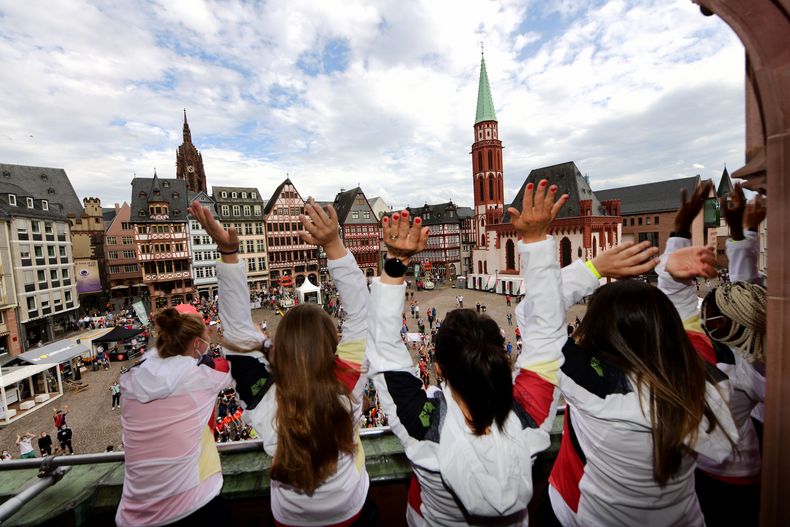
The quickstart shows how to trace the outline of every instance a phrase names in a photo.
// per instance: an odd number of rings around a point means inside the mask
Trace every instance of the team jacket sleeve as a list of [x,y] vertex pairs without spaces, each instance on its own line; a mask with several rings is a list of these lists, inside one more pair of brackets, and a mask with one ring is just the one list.
[[666,294],[677,310],[686,329],[697,332],[703,332],[700,322],[699,310],[695,284],[693,280],[677,280],[666,271],[667,260],[672,253],[680,249],[691,247],[691,240],[680,237],[670,237],[667,242],[666,248],[656,269],[658,276],[658,288]]
[[352,253],[348,250],[343,257],[335,260],[328,260],[328,269],[337,289],[346,314],[342,327],[342,336],[336,352],[336,375],[352,394],[354,403],[352,405],[354,413],[357,418],[361,415],[361,401],[366,379],[362,372],[365,356],[368,326],[367,317],[369,297],[366,280]]
[[[219,313],[222,324],[224,339],[240,347],[248,349],[261,348],[264,336],[255,329],[249,306],[249,291],[247,283],[245,262],[241,261],[233,265],[221,262],[216,263],[219,298]],[[272,382],[267,362],[262,352],[237,353],[225,348],[224,352],[231,365],[231,373],[236,383],[236,389],[247,410],[254,410],[271,386]]]
[[392,430],[406,448],[415,442],[423,440],[436,419],[439,403],[437,398],[429,398],[415,372],[414,362],[400,335],[404,302],[405,284],[401,285],[382,284],[378,279],[374,279],[371,289],[370,307],[368,320],[370,341],[368,348],[368,357],[371,376]]
[[758,233],[748,230],[744,232],[745,239],[737,241],[730,239],[726,240],[726,249],[729,266],[729,275],[731,283],[742,282],[762,283],[758,272],[759,252],[759,237]]
[[596,290],[600,283],[599,281],[587,267],[584,262],[580,259],[561,269],[563,310],[566,312],[574,305],[580,301],[586,296],[591,294]]
[[537,427],[550,430],[556,409],[556,393],[555,388],[558,384],[558,372],[563,362],[562,347],[567,338],[560,269],[556,257],[555,242],[551,236],[544,241],[526,244],[519,242],[518,246],[521,258],[521,271],[525,284],[525,297],[516,309],[516,316],[523,339],[523,347],[516,364],[517,375],[514,384],[514,401],[526,412]]

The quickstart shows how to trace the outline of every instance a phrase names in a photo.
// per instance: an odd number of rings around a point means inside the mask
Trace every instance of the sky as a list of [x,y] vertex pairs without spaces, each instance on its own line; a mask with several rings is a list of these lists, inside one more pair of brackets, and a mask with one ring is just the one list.
[[65,168],[79,196],[99,196],[104,206],[130,199],[132,177],[175,177],[175,152],[182,139],[183,108],[187,109],[193,142],[202,153],[209,186],[253,186],[265,197],[287,176],[303,195],[331,201],[338,191],[360,185],[368,197],[380,196],[395,207],[446,201],[472,206],[471,155],[482,42],[504,153],[505,195],[509,202],[532,169],[573,160],[595,190],[696,175],[718,180],[725,165],[732,171],[744,164],[744,51],[735,34],[717,17],[704,17],[690,0],[553,0],[341,0],[237,1],[179,0],[102,2],[69,0],[31,1],[0,0],[0,162]]

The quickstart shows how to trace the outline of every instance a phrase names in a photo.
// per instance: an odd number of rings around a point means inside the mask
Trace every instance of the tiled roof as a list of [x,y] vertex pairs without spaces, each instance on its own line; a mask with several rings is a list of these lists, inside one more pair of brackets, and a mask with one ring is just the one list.
[[[568,194],[569,198],[557,217],[561,218],[580,216],[579,200],[592,200],[592,207],[593,215],[604,216],[605,212],[598,198],[591,188],[586,178],[582,175],[573,161],[532,170],[520,189],[510,206],[521,211],[525,188],[528,183],[538,184],[540,180],[545,179],[551,184],[555,184],[559,187],[557,195]],[[506,208],[502,223],[510,223],[510,218]]]
[[621,199],[621,214],[625,215],[672,211],[679,209],[681,189],[685,188],[690,197],[700,180],[700,175],[697,176],[604,190],[595,191],[600,200]]
[[[173,178],[160,178],[155,174],[153,178],[136,178],[132,179],[131,222],[136,223],[154,221],[149,219],[148,202],[166,202],[169,206],[169,222],[187,222],[188,193],[185,181]],[[140,216],[139,211],[144,211],[146,215]]]
[[421,207],[409,207],[408,209],[413,215],[421,217],[424,225],[432,225],[452,223],[458,223],[460,219],[458,215],[456,205],[452,201],[444,203],[429,205],[428,203]]
[[83,206],[74,189],[64,169],[58,168],[29,166],[6,164],[0,164],[0,181],[15,185],[24,191],[21,195],[31,197],[37,200],[47,200],[51,212],[60,212],[65,215],[74,215],[79,217],[84,211]]

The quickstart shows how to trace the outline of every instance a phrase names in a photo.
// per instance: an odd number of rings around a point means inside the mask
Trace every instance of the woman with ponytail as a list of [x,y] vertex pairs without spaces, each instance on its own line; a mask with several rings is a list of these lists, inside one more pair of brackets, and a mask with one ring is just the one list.
[[[414,471],[407,503],[407,523],[412,526],[496,525],[528,525],[527,507],[533,494],[532,459],[550,445],[549,435],[556,410],[555,386],[562,361],[562,348],[566,334],[564,317],[566,306],[576,302],[573,287],[561,292],[556,246],[546,232],[567,197],[555,201],[556,187],[543,199],[547,185],[542,181],[540,198],[532,208],[532,185],[528,185],[528,207],[525,217],[512,208],[513,224],[521,239],[518,245],[526,295],[517,309],[524,337],[514,376],[500,328],[490,317],[468,308],[449,311],[435,338],[436,376],[444,378],[440,385],[426,389],[415,373],[413,360],[400,335],[405,290],[404,279],[405,266],[426,244],[428,233],[418,217],[411,223],[408,210],[383,219],[383,235],[389,251],[381,278],[372,282],[369,322],[371,342],[368,353],[370,372],[391,426],[404,447]],[[629,244],[600,255],[595,263],[609,276],[640,274],[654,267],[644,245]],[[596,282],[587,266],[580,261],[567,267],[568,284]]]
[[208,424],[212,417],[218,392],[231,382],[230,374],[206,365],[203,356],[209,349],[209,333],[200,315],[192,305],[182,304],[174,308],[167,308],[157,314],[154,320],[157,333],[154,348],[148,350],[143,361],[121,376],[120,382],[123,399],[121,414],[125,459],[123,491],[115,522],[120,526],[191,525],[226,521],[229,512],[219,495],[223,482],[219,458],[213,434]]
[[220,315],[225,342],[234,343],[224,348],[239,395],[245,406],[244,418],[262,437],[266,453],[273,457],[271,471],[271,510],[277,526],[347,526],[376,525],[377,511],[367,499],[369,484],[359,432],[363,391],[366,383],[361,371],[366,348],[368,291],[365,278],[351,253],[342,245],[335,210],[330,205],[327,212],[310,200],[305,205],[305,214],[300,218],[305,229],[299,234],[306,243],[323,247],[327,256],[329,272],[341,296],[346,314],[340,337],[332,318],[317,305],[303,304],[290,309],[278,326],[271,349],[264,355],[265,340],[251,318],[245,263],[238,258],[239,241],[235,229],[224,230],[206,208],[193,204],[189,210],[216,242],[222,258],[217,264]]
[[[739,436],[736,449],[725,460],[716,460],[700,455],[696,477],[696,488],[707,526],[758,524],[761,457],[758,433],[751,415],[765,399],[765,368],[764,345],[766,321],[766,289],[761,283],[757,268],[759,253],[758,228],[766,216],[760,195],[747,204],[739,183],[728,198],[721,198],[721,208],[731,232],[726,247],[731,282],[721,285],[708,293],[699,310],[694,282],[687,276],[715,276],[715,256],[711,248],[693,247],[686,235],[690,221],[701,209],[701,195],[707,195],[707,185],[701,186],[688,202],[684,197],[677,216],[674,236],[669,239],[663,265],[659,266],[659,285],[668,295],[677,309],[697,350],[707,363],[716,367],[729,377],[732,392],[729,403]],[[693,259],[697,254],[707,260],[707,269],[689,274],[689,258]]]

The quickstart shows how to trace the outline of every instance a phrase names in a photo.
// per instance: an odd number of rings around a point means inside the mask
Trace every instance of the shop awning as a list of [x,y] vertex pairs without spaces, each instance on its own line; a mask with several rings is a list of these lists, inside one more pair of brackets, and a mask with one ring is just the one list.
[[6,367],[0,368],[0,383],[3,386],[10,386],[35,375],[54,366],[51,364],[41,364],[33,366],[31,365],[12,367]]
[[118,326],[116,326],[113,330],[99,338],[93,340],[93,344],[112,342],[124,341],[132,338],[143,332],[145,330],[140,328],[129,329]]
[[17,358],[34,365],[43,364],[58,364],[69,360],[79,355],[90,352],[89,348],[82,344],[78,344],[70,340],[62,340],[39,347],[19,355]]

